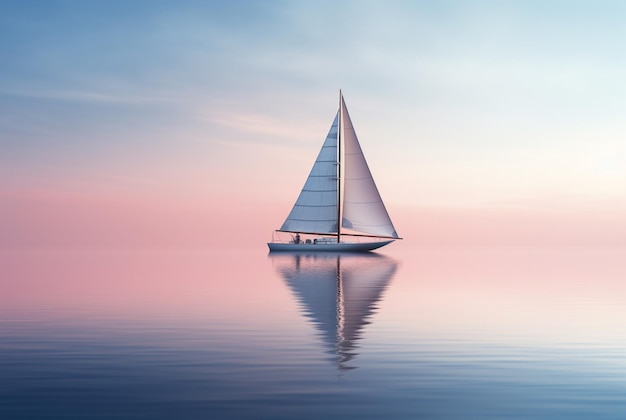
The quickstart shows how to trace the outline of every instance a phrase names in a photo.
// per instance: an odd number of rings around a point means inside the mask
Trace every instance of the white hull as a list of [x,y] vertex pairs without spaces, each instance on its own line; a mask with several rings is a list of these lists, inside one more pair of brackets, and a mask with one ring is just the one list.
[[298,244],[292,243],[267,243],[271,253],[272,252],[352,252],[366,252],[374,250],[393,242],[393,240],[385,240],[385,241],[354,243],[322,243],[312,244],[302,243]]

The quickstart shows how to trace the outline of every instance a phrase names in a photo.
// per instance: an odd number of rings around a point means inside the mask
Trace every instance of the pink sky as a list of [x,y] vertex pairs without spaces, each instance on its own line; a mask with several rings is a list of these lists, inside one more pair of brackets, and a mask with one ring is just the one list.
[[[145,190],[132,193],[93,191],[89,193],[22,189],[0,193],[0,232],[0,247],[5,249],[22,248],[177,248],[264,247],[274,229],[278,228],[290,209],[297,190],[286,194],[283,201],[269,201],[253,194],[250,198],[221,194],[187,194],[170,191],[159,194]],[[425,207],[387,203],[388,209],[398,231],[405,239],[399,246],[477,245],[482,246],[626,246],[626,219],[620,206],[600,203],[535,203],[523,205],[458,207]]]

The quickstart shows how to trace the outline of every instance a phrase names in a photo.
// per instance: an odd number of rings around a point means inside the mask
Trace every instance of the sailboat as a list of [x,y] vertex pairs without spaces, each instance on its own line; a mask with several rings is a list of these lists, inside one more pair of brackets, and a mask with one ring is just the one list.
[[[339,95],[339,108],[323,145],[296,202],[284,223],[276,232],[288,232],[292,237],[287,241],[273,241],[268,244],[270,251],[295,251],[316,252],[320,251],[343,252],[366,252],[382,247],[399,238],[379,193],[364,156],[340,90]],[[301,235],[306,235],[308,239],[303,239]]]

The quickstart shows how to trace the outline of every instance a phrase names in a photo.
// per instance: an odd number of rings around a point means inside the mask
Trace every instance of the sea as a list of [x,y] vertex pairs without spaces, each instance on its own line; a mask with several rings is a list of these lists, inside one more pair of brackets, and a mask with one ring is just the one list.
[[624,248],[450,247],[410,247],[398,242],[369,254],[268,253],[265,243],[236,249],[86,250],[0,250],[0,419],[490,419],[625,419],[626,415],[626,252]]

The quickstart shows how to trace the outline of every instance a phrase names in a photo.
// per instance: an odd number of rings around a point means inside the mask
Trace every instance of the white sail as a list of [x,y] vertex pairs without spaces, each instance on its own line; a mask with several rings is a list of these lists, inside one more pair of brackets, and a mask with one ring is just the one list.
[[343,194],[342,227],[358,232],[385,237],[398,238],[397,234],[378,191],[366,161],[353,126],[342,96],[340,109],[342,114],[341,121],[344,152],[343,171]]
[[337,114],[319,154],[300,194],[293,208],[280,230],[285,231],[308,233],[337,233],[338,196],[337,165],[338,115]]

